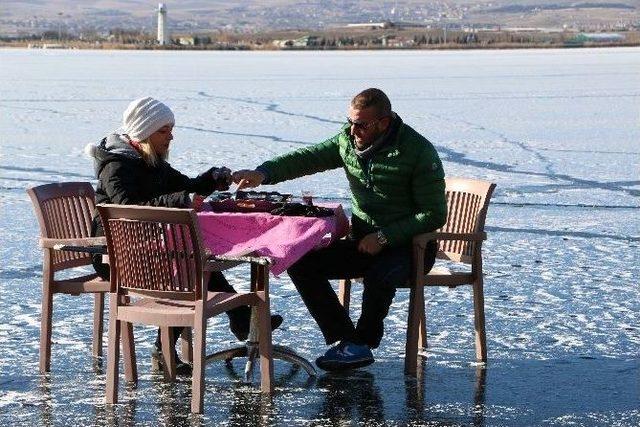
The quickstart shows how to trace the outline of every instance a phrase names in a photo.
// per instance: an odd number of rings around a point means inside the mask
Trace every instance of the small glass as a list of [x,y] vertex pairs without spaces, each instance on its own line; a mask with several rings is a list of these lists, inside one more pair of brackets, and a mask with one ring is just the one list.
[[302,202],[306,205],[312,206],[313,204],[313,195],[311,191],[309,190],[302,190],[301,194],[302,196]]

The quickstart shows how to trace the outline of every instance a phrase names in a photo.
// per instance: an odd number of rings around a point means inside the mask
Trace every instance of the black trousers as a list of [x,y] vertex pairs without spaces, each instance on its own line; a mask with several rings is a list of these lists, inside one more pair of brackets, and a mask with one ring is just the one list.
[[[376,348],[380,345],[384,330],[383,323],[396,292],[396,288],[405,284],[410,277],[412,254],[411,245],[392,248],[386,248],[377,255],[370,255],[358,251],[358,242],[353,240],[338,240],[328,247],[310,252],[289,268],[288,273],[307,307],[320,328],[328,345],[340,340],[346,340]],[[364,290],[360,318],[355,326],[339,300],[329,281],[336,279],[349,279],[363,277]],[[436,242],[429,242],[425,257],[425,272],[429,271],[434,264],[436,252]]]
[[[208,291],[235,293],[237,292],[228,282],[222,273],[218,271],[213,271],[207,285]],[[239,306],[226,312],[230,320],[231,324],[246,324],[248,330],[251,314],[251,310],[249,306]],[[175,348],[178,339],[184,328],[182,327],[172,327],[172,348]],[[161,331],[159,328],[157,334],[155,344],[156,348],[161,349]]]
[[[211,273],[209,281],[207,285],[209,291],[236,293],[235,289],[231,286],[221,272],[216,271]],[[226,312],[230,319],[231,323],[241,324],[242,326],[246,323],[248,329],[251,311],[249,306],[240,306]],[[99,276],[108,281],[110,273],[108,264],[102,264],[102,255],[93,256],[93,265]],[[173,346],[175,347],[178,338],[183,329],[182,327],[172,327]],[[159,328],[155,344],[159,350],[161,347],[161,333]]]

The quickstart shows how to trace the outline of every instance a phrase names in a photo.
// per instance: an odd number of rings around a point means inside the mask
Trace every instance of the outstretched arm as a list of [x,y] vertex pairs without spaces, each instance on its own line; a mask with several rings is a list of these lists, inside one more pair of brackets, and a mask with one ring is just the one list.
[[232,178],[234,183],[238,184],[238,189],[247,188],[251,188],[256,187],[262,184],[266,178],[265,174],[257,170],[251,170],[246,169],[237,171],[232,174]]
[[284,154],[263,163],[254,170],[240,170],[233,173],[233,181],[239,184],[238,188],[255,187],[264,184],[273,184],[343,166],[342,160],[339,153],[339,134],[320,143]]

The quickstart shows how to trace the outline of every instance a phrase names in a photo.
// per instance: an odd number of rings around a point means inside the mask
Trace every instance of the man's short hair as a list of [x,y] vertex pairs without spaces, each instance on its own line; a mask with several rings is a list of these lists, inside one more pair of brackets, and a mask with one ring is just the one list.
[[354,97],[351,102],[351,107],[354,109],[360,110],[368,108],[374,108],[378,117],[385,117],[391,115],[392,110],[390,101],[386,94],[382,90],[375,88],[370,88],[361,92]]

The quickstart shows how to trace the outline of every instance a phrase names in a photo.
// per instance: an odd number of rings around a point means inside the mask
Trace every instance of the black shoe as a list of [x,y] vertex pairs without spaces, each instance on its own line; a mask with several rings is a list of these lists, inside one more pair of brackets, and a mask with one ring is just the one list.
[[[231,317],[230,324],[230,330],[239,341],[245,341],[248,337],[250,325],[250,319],[245,318],[241,320],[235,317]],[[276,329],[281,325],[283,321],[283,317],[279,314],[275,314],[270,317],[271,327],[272,331]]]
[[[152,368],[155,370],[164,370],[164,360],[162,351],[158,348],[154,348],[151,354],[151,358]],[[175,353],[176,371],[176,375],[183,376],[188,376],[192,375],[192,367],[189,363],[182,361]]]

